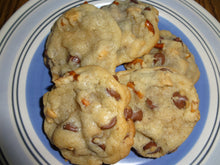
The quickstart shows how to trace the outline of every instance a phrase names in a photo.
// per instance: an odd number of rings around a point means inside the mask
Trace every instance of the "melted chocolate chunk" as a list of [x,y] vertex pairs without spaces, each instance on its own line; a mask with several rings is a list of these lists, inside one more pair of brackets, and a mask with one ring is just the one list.
[[173,101],[175,105],[178,109],[182,109],[185,108],[186,104],[187,104],[188,98],[186,96],[182,96],[179,92],[175,92],[174,94],[173,92]]
[[132,2],[136,4],[138,4],[138,1],[136,0],[130,0],[130,2]]
[[81,61],[79,57],[77,56],[70,56],[69,61],[71,61],[77,64],[79,64]]
[[126,107],[124,110],[124,115],[126,120],[128,120],[128,119],[132,118],[133,112],[131,108],[130,107]]
[[146,102],[148,107],[152,110],[156,108],[157,106],[153,104],[152,99],[151,101],[148,97],[146,100]]
[[141,121],[143,117],[143,113],[140,109],[139,111],[133,113],[132,118],[131,118],[134,122],[137,121]]
[[106,90],[110,95],[110,96],[114,97],[118,102],[121,98],[120,94],[116,91],[112,89],[106,88]]
[[109,124],[102,126],[101,127],[102,130],[109,129],[115,126],[117,122],[117,117],[114,117],[109,123]]
[[156,53],[154,56],[154,61],[153,59],[154,66],[157,62],[161,62],[160,63],[162,66],[165,62],[165,55],[162,53]]
[[78,132],[78,127],[77,127],[72,124],[68,123],[69,124],[65,124],[63,127],[63,129],[68,130],[74,132]]

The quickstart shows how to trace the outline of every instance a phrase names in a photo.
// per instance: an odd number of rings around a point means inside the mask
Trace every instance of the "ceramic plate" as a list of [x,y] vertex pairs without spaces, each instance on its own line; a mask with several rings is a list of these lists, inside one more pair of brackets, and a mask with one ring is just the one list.
[[[57,151],[51,147],[42,129],[43,120],[42,107],[42,96],[52,84],[48,69],[44,65],[42,56],[44,49],[46,39],[54,22],[62,13],[71,8],[80,5],[84,1],[68,0],[33,0],[27,2],[22,8],[18,10],[4,26],[1,30],[0,35],[0,135],[0,159],[2,164],[68,164]],[[150,159],[138,157],[133,152],[116,164],[215,164],[220,161],[219,155],[220,153],[219,131],[220,127],[220,110],[219,106],[220,96],[220,74],[219,69],[220,53],[220,24],[206,11],[192,0],[145,0],[144,2],[148,3],[156,7],[159,11],[159,28],[169,30],[175,35],[180,37],[194,55],[201,73],[201,77],[195,86],[199,95],[200,103],[201,120],[197,124],[189,138],[182,144],[176,152],[157,159]],[[88,2],[99,7],[111,3],[111,0],[90,0]]]

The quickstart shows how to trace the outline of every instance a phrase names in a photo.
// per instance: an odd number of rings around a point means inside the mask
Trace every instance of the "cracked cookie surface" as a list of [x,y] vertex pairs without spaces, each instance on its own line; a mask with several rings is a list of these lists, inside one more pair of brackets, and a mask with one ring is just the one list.
[[165,67],[171,67],[179,73],[184,75],[189,79],[195,84],[198,80],[200,76],[200,72],[196,63],[193,55],[189,50],[187,47],[179,37],[177,37],[170,32],[166,30],[161,30],[160,33],[160,39],[158,42],[150,52],[149,54],[146,54],[140,58],[138,58],[131,62],[125,65],[126,69],[134,69],[147,68],[151,68],[160,66]]
[[108,70],[111,74],[115,74],[115,69],[117,65],[117,59],[116,52],[120,46],[121,40],[121,31],[115,20],[111,16],[109,13],[89,4],[84,4],[82,5],[71,9],[66,12],[56,21],[48,38],[46,44],[46,49],[45,53],[44,58],[46,64],[50,69],[52,76],[53,81],[63,75],[67,72],[75,69],[82,66],[91,65],[98,65]]
[[95,66],[85,66],[69,72],[55,81],[55,87],[49,92],[45,94],[43,98],[45,119],[44,122],[44,130],[50,141],[54,145],[58,148],[63,156],[72,163],[77,164],[103,164],[101,163],[112,164],[122,159],[128,155],[133,144],[133,139],[135,132],[133,120],[125,118],[124,112],[130,100],[130,93],[126,86],[120,84],[111,74],[101,67]]
[[120,28],[122,32],[122,38],[120,47],[117,51],[118,66],[126,62],[129,62],[149,52],[157,42],[159,38],[158,20],[158,14],[159,16],[158,10],[151,5],[139,1],[133,0],[127,0],[123,1],[115,1],[110,5],[102,7],[102,10],[109,12],[116,21]]
[[193,85],[193,83],[184,76],[177,73],[170,68],[156,67],[158,68],[147,68],[136,70],[130,70],[118,72],[117,76],[120,83],[127,85],[131,93],[131,100],[129,104],[130,117],[134,120],[135,124],[136,133],[133,147],[139,154],[145,157],[157,158],[174,151],[185,141],[192,131],[195,125],[200,118],[199,105],[199,99],[196,90]]

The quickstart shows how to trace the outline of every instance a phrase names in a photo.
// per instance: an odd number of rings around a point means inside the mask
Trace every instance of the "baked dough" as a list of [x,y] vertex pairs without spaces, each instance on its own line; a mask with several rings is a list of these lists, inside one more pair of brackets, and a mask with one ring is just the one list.
[[157,42],[159,38],[158,19],[159,14],[157,9],[150,5],[139,1],[134,0],[130,1],[130,0],[121,1],[117,0],[110,5],[102,7],[102,10],[109,12],[118,24],[122,32],[122,36],[121,45],[117,52],[118,66],[126,62],[130,62],[136,58],[150,52],[150,51]]
[[86,66],[78,68],[74,71],[69,72],[55,81],[55,86],[51,91],[45,94],[43,98],[45,119],[44,122],[44,130],[51,143],[57,147],[65,158],[74,164],[103,164],[101,163],[112,164],[122,159],[128,155],[133,144],[133,139],[135,132],[133,120],[125,117],[124,112],[130,100],[130,93],[127,87],[119,83],[109,72],[98,66]]
[[91,65],[98,65],[108,70],[111,74],[115,74],[115,69],[117,65],[117,57],[116,52],[119,48],[121,43],[121,31],[118,25],[108,12],[102,10],[92,5],[88,4],[84,4],[80,6],[73,8],[66,12],[56,21],[48,38],[46,44],[46,49],[44,58],[46,64],[50,69],[52,76],[53,81],[63,75],[67,72],[75,69],[82,66]]
[[160,39],[153,49],[152,49],[150,53],[145,55],[140,58],[138,58],[127,64],[124,66],[128,69],[132,69],[149,68],[161,66],[166,67],[170,67],[174,69],[177,72],[181,74],[186,76],[189,79],[195,84],[198,80],[200,76],[200,72],[196,63],[193,55],[189,50],[187,47],[179,37],[177,37],[170,32],[166,30],[161,30],[160,33]]
[[199,105],[199,99],[196,90],[193,85],[193,83],[184,76],[174,71],[170,68],[157,67],[155,68],[147,68],[136,70],[131,70],[118,72],[117,76],[120,83],[127,85],[131,93],[131,100],[129,104],[131,116],[135,123],[136,134],[134,140],[134,148],[141,156],[153,158],[157,158],[174,151],[183,143],[190,134],[200,118]]

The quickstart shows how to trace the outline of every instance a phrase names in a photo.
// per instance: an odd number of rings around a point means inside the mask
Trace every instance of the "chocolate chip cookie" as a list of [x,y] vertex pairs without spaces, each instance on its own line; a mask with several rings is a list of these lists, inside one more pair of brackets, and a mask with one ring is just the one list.
[[65,158],[74,164],[103,164],[101,163],[112,164],[122,159],[128,155],[133,144],[135,130],[133,121],[129,118],[126,117],[124,112],[130,100],[130,93],[127,87],[121,84],[106,70],[98,66],[87,66],[79,68],[74,71],[67,72],[64,76],[56,80],[54,88],[49,92],[45,94],[43,98],[45,119],[44,122],[44,130],[51,143],[57,147]]
[[177,37],[170,32],[166,30],[161,30],[160,33],[160,39],[156,45],[154,47],[149,54],[147,54],[140,58],[138,58],[127,64],[124,66],[128,69],[135,68],[133,69],[144,68],[148,68],[162,66],[167,67],[171,67],[179,73],[184,75],[188,78],[195,84],[198,80],[200,76],[200,72],[196,63],[193,55],[189,50],[187,47],[179,37]]
[[134,60],[134,59],[143,55],[149,52],[157,42],[159,38],[158,20],[158,10],[152,6],[148,4],[135,0],[128,0],[122,1],[118,0],[107,6],[102,7],[102,10],[109,12],[118,24],[122,32],[122,36],[121,45],[117,51],[118,59],[118,65]]
[[153,68],[147,68],[136,70],[130,70],[118,72],[117,75],[119,82],[125,85],[130,89],[131,95],[131,100],[129,104],[129,108],[126,109],[128,115],[135,123],[136,133],[133,147],[139,154],[145,157],[157,158],[174,151],[185,141],[192,131],[195,125],[200,118],[199,105],[199,100],[196,89],[194,88],[193,84],[189,79],[170,68],[160,67]]
[[63,75],[67,72],[75,69],[82,66],[91,65],[98,65],[108,70],[111,74],[115,74],[115,69],[117,65],[117,60],[116,51],[119,49],[121,41],[121,30],[116,22],[109,13],[94,6],[89,4],[84,4],[82,5],[71,9],[66,12],[56,21],[48,38],[46,44],[45,56],[44,57],[46,65],[49,67],[52,74],[52,79],[53,81]]

